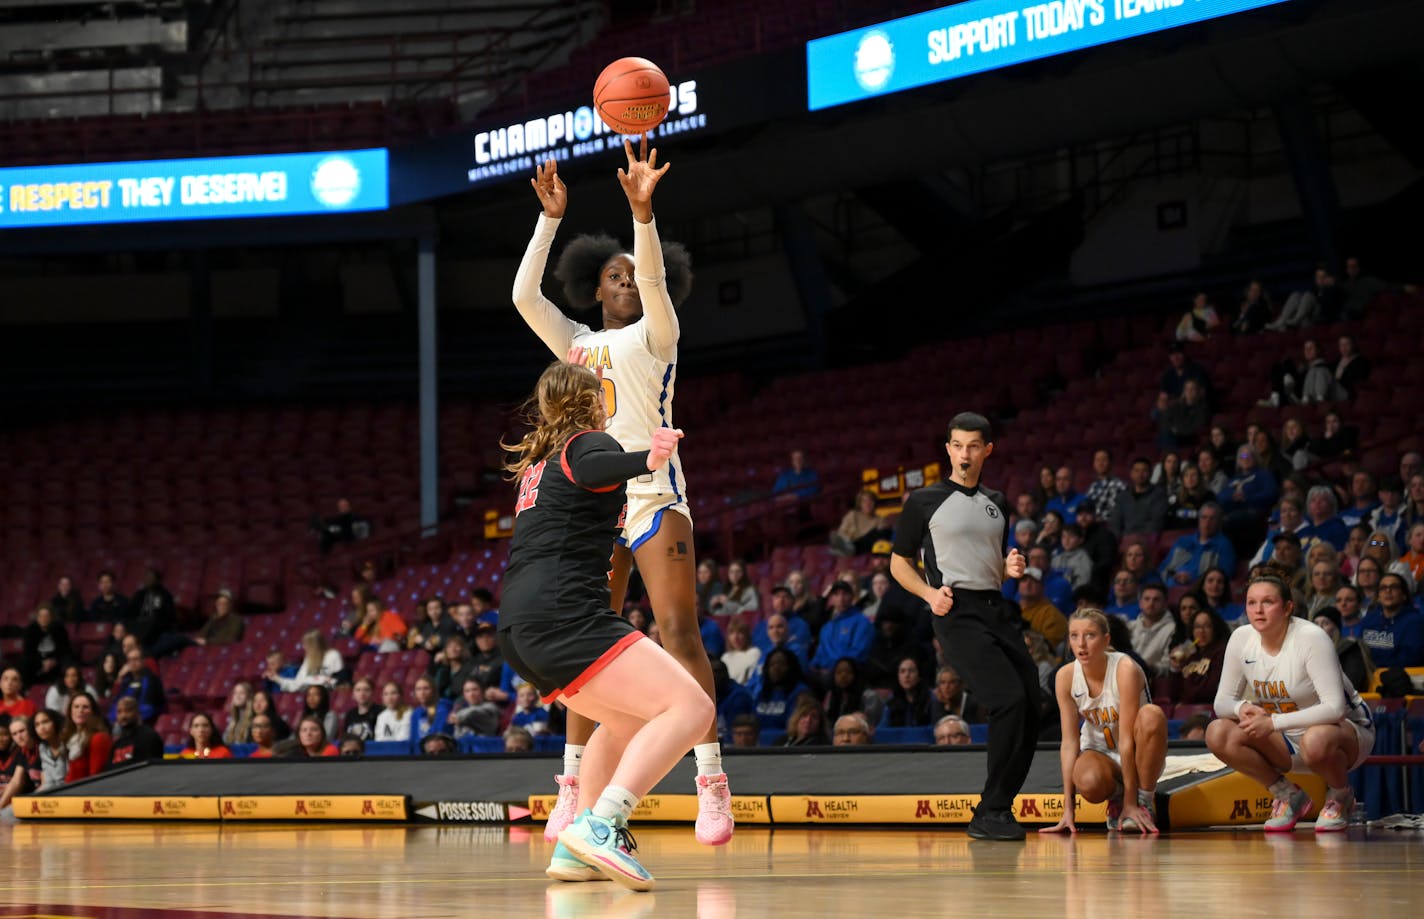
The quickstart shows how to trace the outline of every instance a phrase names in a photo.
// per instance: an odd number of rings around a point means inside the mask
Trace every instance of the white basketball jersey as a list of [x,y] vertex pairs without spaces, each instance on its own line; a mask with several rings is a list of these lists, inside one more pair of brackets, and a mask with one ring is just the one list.
[[[1374,725],[1371,713],[1356,690],[1340,673],[1337,654],[1329,635],[1313,623],[1292,616],[1279,652],[1273,657],[1264,652],[1259,633],[1249,625],[1233,631],[1226,653],[1227,662],[1218,698],[1218,714],[1222,695],[1254,703],[1275,717],[1278,729],[1291,730],[1322,722],[1309,711],[1321,704],[1325,693],[1343,702],[1343,719],[1367,727]],[[1233,671],[1240,675],[1233,685],[1227,685]]]
[[[555,356],[563,360],[572,346],[584,347],[589,368],[603,373],[605,403],[609,416],[608,431],[627,452],[649,449],[653,429],[674,426],[672,412],[677,354],[678,321],[667,291],[660,246],[654,223],[634,225],[636,278],[645,316],[624,328],[595,331],[585,324],[569,318],[542,294],[539,284],[559,221],[541,215],[515,279],[512,297],[521,315]],[[628,481],[627,492],[630,496],[665,496],[670,504],[686,500],[686,488],[678,452],[659,471]],[[649,314],[659,322],[665,344],[655,347]]]
[[[1118,666],[1123,659],[1132,660],[1122,653],[1114,651],[1108,654],[1107,668],[1100,693],[1096,696],[1091,695],[1080,661],[1074,660],[1071,693],[1083,721],[1080,731],[1080,749],[1116,753],[1119,738],[1120,698],[1117,686]],[[1151,701],[1144,685],[1140,700],[1141,706]]]

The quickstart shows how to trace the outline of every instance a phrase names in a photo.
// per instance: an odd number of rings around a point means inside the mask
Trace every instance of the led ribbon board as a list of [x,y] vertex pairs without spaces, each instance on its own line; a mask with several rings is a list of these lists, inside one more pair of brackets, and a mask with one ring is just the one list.
[[807,43],[808,109],[816,110],[1074,51],[1284,2],[1289,0],[991,0],[970,0],[947,7],[811,41]]
[[350,151],[130,162],[0,168],[0,228],[45,227],[134,222],[283,216],[381,210],[388,207],[387,152],[384,148]]

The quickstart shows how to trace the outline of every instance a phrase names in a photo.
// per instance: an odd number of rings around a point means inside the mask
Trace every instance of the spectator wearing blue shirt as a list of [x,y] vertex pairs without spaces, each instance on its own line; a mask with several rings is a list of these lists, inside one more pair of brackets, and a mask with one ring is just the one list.
[[1340,627],[1342,636],[1359,640],[1362,634],[1363,616],[1366,611],[1363,592],[1355,584],[1343,583],[1335,592],[1335,607],[1340,613],[1342,621]]
[[699,612],[699,629],[704,648],[710,657],[720,658],[726,649],[726,643],[724,635],[718,623],[704,613]]
[[755,705],[752,694],[744,687],[731,679],[725,663],[717,659],[712,659],[711,664],[716,703],[716,719],[718,735],[725,743],[730,741],[734,724],[739,717],[745,715],[755,716]]
[[785,648],[773,649],[764,660],[762,670],[749,688],[753,699],[755,714],[764,730],[784,730],[790,711],[799,697],[810,692],[802,677],[801,666],[795,655]]
[[[428,677],[422,676],[416,680],[413,689],[415,704],[411,707],[409,739],[412,755],[421,755],[421,741],[428,735],[445,729],[454,700],[437,697],[434,682]],[[532,685],[525,684],[529,693],[533,694],[536,705],[539,699]],[[546,726],[548,714],[546,710],[544,715]],[[524,698],[522,690],[520,698]]]
[[1236,452],[1236,473],[1218,493],[1217,500],[1227,517],[1233,519],[1263,519],[1276,500],[1278,493],[1278,485],[1274,477],[1269,471],[1258,466],[1256,454],[1249,445],[1242,445]]
[[1371,660],[1379,668],[1424,666],[1424,616],[1410,605],[1411,597],[1407,580],[1399,574],[1387,573],[1380,579],[1377,601],[1365,616],[1361,624],[1361,641],[1368,649]]
[[1136,579],[1128,571],[1120,570],[1114,575],[1111,585],[1112,593],[1110,602],[1104,609],[1105,613],[1118,616],[1128,621],[1136,619],[1140,613],[1139,597],[1140,589]]
[[1197,533],[1183,535],[1173,545],[1160,569],[1160,573],[1165,583],[1175,585],[1188,585],[1211,568],[1220,568],[1226,571],[1235,571],[1236,559],[1231,542],[1221,533],[1222,507],[1210,501],[1199,510]]
[[1077,517],[1077,509],[1087,496],[1073,490],[1074,474],[1070,466],[1059,467],[1054,476],[1055,493],[1048,501],[1044,510],[1058,512],[1065,525],[1076,523]]
[[[1051,557],[1048,550],[1042,546],[1035,546],[1026,553],[1029,567],[1037,568],[1042,574],[1044,598],[1066,616],[1076,608],[1073,598],[1073,586],[1061,572],[1051,568]],[[1019,579],[1005,578],[1001,592],[1007,598],[1017,602],[1019,598]]]
[[548,710],[541,704],[538,692],[533,685],[526,682],[520,685],[517,691],[515,709],[508,726],[525,728],[531,735],[548,732],[550,715]]
[[1349,538],[1350,529],[1338,515],[1338,501],[1330,486],[1318,485],[1309,489],[1306,498],[1306,523],[1297,533],[1306,549],[1316,541],[1324,541],[1338,551],[1343,550]]
[[861,664],[869,657],[875,637],[873,625],[854,604],[856,590],[846,581],[837,581],[832,586],[826,600],[826,607],[830,618],[821,629],[818,646],[810,665],[812,673],[824,685],[829,685],[831,673],[837,660],[845,656]]
[[797,656],[804,668],[809,662],[812,636],[809,624],[792,610],[793,598],[790,589],[784,586],[777,586],[772,593],[772,610],[768,617],[753,628],[752,644],[762,651],[763,661],[774,647],[787,647]]
[[1350,487],[1352,503],[1340,512],[1340,518],[1347,527],[1353,527],[1367,521],[1380,504],[1374,475],[1362,468],[1353,474]]
[[1281,497],[1278,507],[1278,525],[1269,530],[1264,541],[1249,562],[1249,566],[1253,568],[1272,559],[1274,555],[1275,539],[1283,533],[1293,534],[1301,538],[1302,532],[1308,525],[1304,518],[1300,501],[1293,497]]
[[779,500],[808,500],[816,496],[820,489],[820,482],[818,473],[806,465],[806,459],[804,451],[800,449],[793,449],[790,455],[791,468],[779,473],[773,486],[773,495]]

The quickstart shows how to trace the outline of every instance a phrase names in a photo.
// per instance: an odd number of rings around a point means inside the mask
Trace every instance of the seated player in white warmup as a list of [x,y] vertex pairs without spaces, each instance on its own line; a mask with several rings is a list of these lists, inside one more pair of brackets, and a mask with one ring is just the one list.
[[633,890],[650,890],[655,882],[633,854],[636,846],[626,824],[632,809],[708,729],[715,716],[712,700],[672,656],[607,607],[607,562],[625,508],[627,480],[665,466],[683,432],[663,427],[650,434],[649,449],[628,453],[603,429],[607,419],[600,378],[582,365],[556,362],[541,375],[535,396],[534,429],[510,449],[517,456],[507,469],[519,478],[515,523],[501,604],[498,639],[507,663],[549,702],[558,700],[596,725],[582,759],[582,794],[595,800],[560,834],[547,874],[564,881],[594,880],[601,875]]
[[1347,774],[1362,763],[1375,745],[1371,711],[1343,675],[1332,639],[1318,626],[1295,615],[1287,573],[1268,564],[1253,572],[1246,599],[1247,627],[1237,629],[1228,641],[1222,678],[1214,705],[1218,718],[1207,727],[1207,745],[1219,759],[1268,788],[1276,800],[1264,828],[1268,832],[1288,832],[1315,807],[1308,794],[1284,775],[1292,769],[1309,769],[1324,778],[1329,791],[1314,828],[1318,833],[1346,830],[1355,804]]
[[1142,833],[1155,833],[1155,788],[1165,766],[1168,722],[1161,708],[1151,703],[1144,672],[1130,656],[1110,649],[1109,623],[1104,612],[1086,607],[1075,612],[1068,623],[1068,645],[1074,660],[1059,670],[1056,679],[1056,694],[1062,721],[1060,756],[1065,799],[1064,815],[1057,824],[1039,832],[1075,831],[1075,794],[1092,803],[1108,802],[1107,829],[1136,829]]

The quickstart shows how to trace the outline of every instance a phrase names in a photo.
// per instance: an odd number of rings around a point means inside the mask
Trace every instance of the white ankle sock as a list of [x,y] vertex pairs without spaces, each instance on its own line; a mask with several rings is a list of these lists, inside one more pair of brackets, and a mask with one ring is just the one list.
[[1282,776],[1269,786],[1268,789],[1276,799],[1285,799],[1290,795],[1296,786],[1290,780]]
[[566,744],[563,756],[564,777],[578,777],[582,757],[585,749],[584,745]]
[[608,785],[592,809],[594,815],[613,822],[626,822],[639,799],[626,789],[616,786]]
[[705,776],[723,773],[720,742],[708,743],[696,744],[693,748],[697,769],[697,776]]
[[1352,787],[1348,786],[1339,789],[1333,788],[1327,788],[1327,800],[1333,800],[1343,802],[1353,800],[1354,796]]

